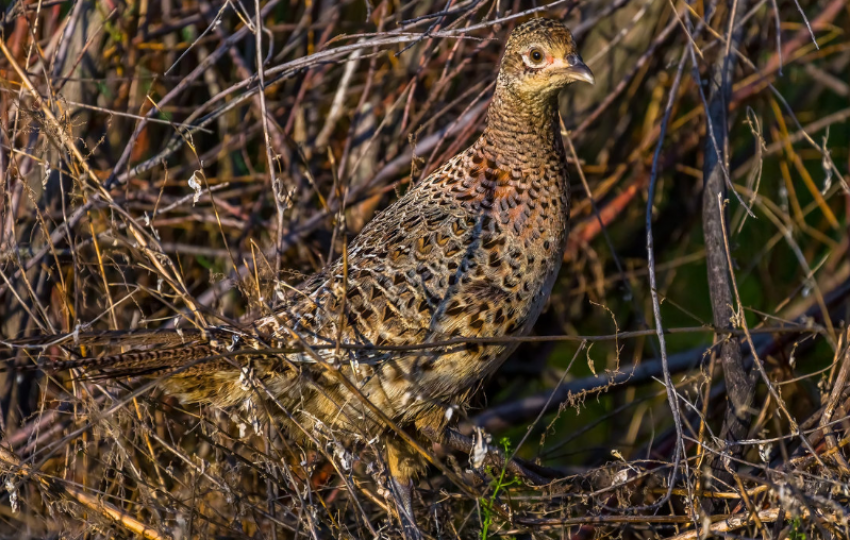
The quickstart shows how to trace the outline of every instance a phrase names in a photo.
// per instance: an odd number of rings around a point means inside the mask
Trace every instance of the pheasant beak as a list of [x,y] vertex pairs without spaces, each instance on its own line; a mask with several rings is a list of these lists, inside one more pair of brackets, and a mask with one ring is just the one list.
[[595,79],[590,69],[584,63],[578,54],[569,54],[563,61],[559,62],[562,66],[568,78],[572,81],[582,81],[594,85],[595,83]]

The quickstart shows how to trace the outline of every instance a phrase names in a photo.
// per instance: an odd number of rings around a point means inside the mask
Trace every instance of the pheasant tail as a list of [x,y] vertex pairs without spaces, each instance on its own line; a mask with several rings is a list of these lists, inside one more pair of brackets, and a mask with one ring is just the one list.
[[[94,372],[96,377],[112,377],[154,375],[184,368],[188,371],[204,364],[204,359],[223,361],[211,346],[203,343],[199,332],[187,331],[161,331],[139,332],[115,331],[86,334],[72,334],[22,339],[4,343],[14,351],[44,351],[53,346],[62,347],[76,357],[60,360],[46,359],[42,356],[37,358],[28,358],[19,354],[5,359],[5,370],[26,371],[42,370],[56,372],[72,369],[83,369]],[[157,346],[161,348],[95,356],[81,355],[72,351],[90,351],[92,347],[116,347]]]
[[84,358],[52,362],[47,366],[41,367],[58,371],[79,368],[97,372],[94,378],[134,377],[139,376],[165,374],[176,370],[187,371],[198,371],[204,369],[210,369],[208,362],[222,362],[221,355],[217,354],[215,350],[206,345],[195,345],[195,346],[137,351],[91,358]]

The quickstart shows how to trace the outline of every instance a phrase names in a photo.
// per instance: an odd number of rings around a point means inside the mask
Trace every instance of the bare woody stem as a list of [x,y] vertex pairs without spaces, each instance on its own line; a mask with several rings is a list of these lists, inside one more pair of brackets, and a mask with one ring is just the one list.
[[[741,29],[734,30],[736,21],[746,10],[746,0],[731,0],[728,7],[731,13],[728,21],[729,31],[725,52],[718,55],[709,74],[709,95],[706,114],[711,129],[707,130],[705,142],[703,209],[703,231],[705,240],[707,269],[714,325],[720,329],[732,329],[734,317],[732,291],[724,247],[723,209],[717,205],[718,193],[725,200],[727,188],[723,171],[728,162],[728,109],[731,93],[735,56],[730,53],[730,45],[736,48],[741,36]],[[739,341],[724,336],[720,347],[719,358],[727,389],[728,402],[720,436],[732,443],[746,437],[750,423],[750,408],[752,404],[754,391],[754,379],[745,365]],[[734,447],[733,452],[740,453],[742,447]]]

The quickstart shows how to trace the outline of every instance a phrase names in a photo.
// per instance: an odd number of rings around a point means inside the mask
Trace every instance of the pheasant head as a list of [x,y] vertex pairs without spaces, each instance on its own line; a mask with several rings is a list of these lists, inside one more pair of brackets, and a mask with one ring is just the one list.
[[593,74],[583,62],[571,33],[560,21],[539,18],[530,20],[514,29],[509,38],[502,58],[493,99],[487,111],[487,126],[477,146],[486,154],[492,156],[506,169],[548,165],[550,156],[562,154],[559,132],[557,98],[559,90],[576,81],[595,83]]
[[590,70],[583,62],[570,31],[561,23],[555,20],[538,18],[531,20],[516,28],[509,37],[502,60],[497,85],[522,101],[535,101],[552,99],[560,89],[572,82],[581,81],[594,84],[595,80]]

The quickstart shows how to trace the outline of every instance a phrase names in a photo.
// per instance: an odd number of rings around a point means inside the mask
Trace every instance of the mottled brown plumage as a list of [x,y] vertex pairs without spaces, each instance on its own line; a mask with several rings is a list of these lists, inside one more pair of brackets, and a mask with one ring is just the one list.
[[[495,93],[487,113],[487,127],[474,144],[414,186],[367,225],[348,247],[347,256],[301,284],[275,314],[254,322],[258,335],[272,336],[264,342],[275,347],[296,345],[295,332],[309,345],[357,344],[380,345],[412,345],[464,337],[500,337],[526,334],[542,310],[558,273],[568,232],[569,190],[556,101],[558,90],[573,80],[593,82],[568,30],[560,22],[535,18],[512,32],[501,63]],[[166,389],[184,400],[249,411],[257,406],[258,395],[248,382],[249,374],[269,388],[277,403],[268,402],[271,412],[282,407],[309,432],[333,431],[337,437],[365,440],[388,430],[362,402],[325,369],[318,368],[314,355],[304,352],[276,356],[241,357],[242,371],[223,358],[201,363],[166,380]],[[316,351],[356,385],[365,396],[399,426],[440,431],[451,416],[445,411],[463,407],[479,382],[495,371],[514,348],[510,345],[460,346],[430,350],[389,352],[324,349]],[[158,374],[224,349],[197,335],[184,337],[188,343],[163,351],[145,351],[93,361],[92,366],[125,372],[137,369]],[[389,436],[391,472],[404,484],[412,466]],[[260,346],[257,340],[243,336],[243,344]]]
[[[542,310],[558,272],[568,230],[569,191],[556,104],[557,91],[571,80],[593,80],[579,58],[569,31],[558,21],[535,19],[517,28],[509,38],[483,134],[475,143],[419,183],[370,222],[348,247],[347,272],[342,259],[300,285],[275,315],[255,322],[258,332],[274,336],[277,343],[293,344],[288,327],[311,345],[334,345],[338,337],[346,344],[405,345],[463,337],[495,337],[526,334]],[[442,423],[448,407],[462,406],[471,390],[499,366],[514,347],[504,345],[388,354],[343,351],[341,358],[331,359],[332,350],[321,351],[331,361],[341,361],[343,373],[356,382],[369,399],[400,425],[432,425]],[[313,359],[305,352],[290,359],[298,369],[255,369],[305,426],[325,425],[359,435],[373,434],[383,429],[358,401],[321,370],[309,367]],[[168,385],[186,399],[233,407],[251,397],[240,381],[240,373],[217,361],[213,375],[210,366],[200,367],[208,376],[176,376]],[[343,404],[357,409],[356,414],[338,414]],[[344,302],[345,318],[339,317]]]

